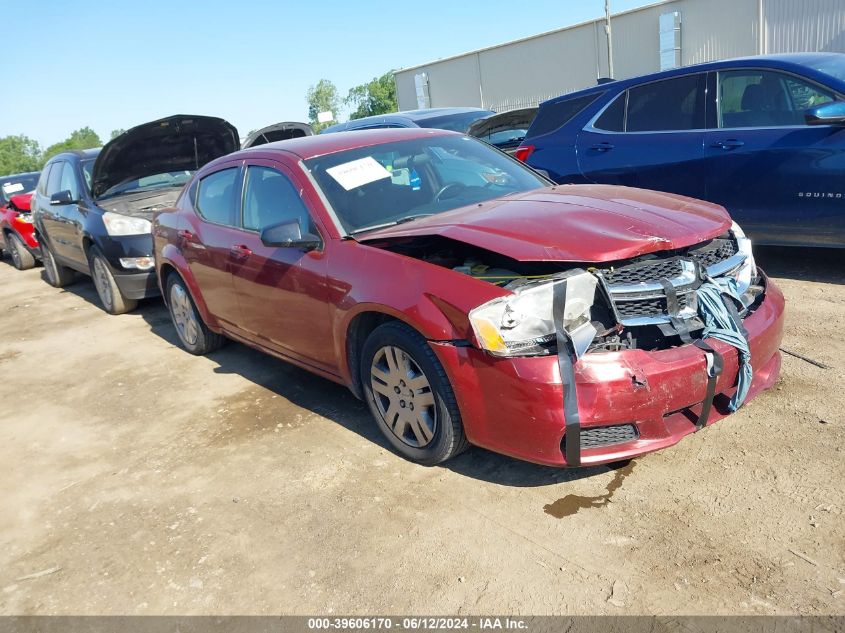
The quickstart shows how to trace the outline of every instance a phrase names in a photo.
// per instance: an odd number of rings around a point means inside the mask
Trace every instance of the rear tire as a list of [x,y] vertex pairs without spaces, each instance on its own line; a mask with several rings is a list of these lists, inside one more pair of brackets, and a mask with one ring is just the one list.
[[127,313],[137,307],[137,300],[125,297],[120,290],[109,265],[102,253],[97,247],[92,247],[90,254],[90,265],[91,275],[103,307],[109,314],[116,315]]
[[201,317],[186,285],[181,277],[177,273],[173,273],[168,276],[166,287],[166,303],[181,344],[190,353],[196,355],[204,355],[220,348],[226,340],[223,336],[210,330]]
[[41,243],[42,255],[47,283],[56,288],[61,288],[70,284],[75,280],[75,274],[73,270],[62,265],[58,264],[47,243],[43,240],[39,239]]
[[464,451],[469,445],[463,429],[460,413],[453,390],[444,369],[425,338],[408,326],[399,322],[390,322],[377,327],[367,339],[362,350],[360,374],[366,401],[378,426],[395,451],[407,459],[423,465],[437,465]]
[[5,235],[6,247],[12,258],[13,265],[19,270],[27,270],[33,268],[36,263],[36,258],[32,255],[18,235],[14,233],[10,233]]

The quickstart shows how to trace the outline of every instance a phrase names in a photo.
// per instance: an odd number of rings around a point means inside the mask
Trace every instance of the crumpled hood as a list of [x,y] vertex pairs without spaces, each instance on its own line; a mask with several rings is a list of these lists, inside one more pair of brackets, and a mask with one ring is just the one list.
[[722,206],[671,194],[626,187],[603,185],[565,185],[546,188],[459,209],[360,235],[358,241],[369,242],[402,237],[437,235],[476,246],[521,261],[607,262],[625,259],[652,252],[692,246],[725,233],[731,227],[731,218]]
[[172,171],[193,171],[210,161],[239,149],[239,137],[236,128],[222,118],[190,115],[175,115],[134,127],[106,144],[98,156],[93,168],[92,191],[95,198],[100,196],[110,188],[130,180]]

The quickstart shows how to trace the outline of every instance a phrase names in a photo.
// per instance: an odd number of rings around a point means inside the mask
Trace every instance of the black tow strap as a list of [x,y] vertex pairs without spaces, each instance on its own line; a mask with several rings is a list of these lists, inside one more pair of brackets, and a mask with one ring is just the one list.
[[[667,303],[667,310],[671,322],[683,343],[692,343],[704,352],[708,379],[705,397],[702,403],[702,410],[695,423],[696,430],[703,428],[707,423],[712,407],[716,387],[716,383],[724,368],[724,363],[722,355],[709,345],[700,339],[693,340],[689,333],[689,327],[679,316],[680,308],[676,290],[669,280],[664,278],[660,282],[665,291]],[[737,310],[731,305],[735,312]]]
[[724,364],[722,355],[702,340],[694,340],[694,345],[704,351],[707,363],[707,370],[708,380],[705,398],[702,403],[702,410],[695,424],[696,430],[699,430],[705,426],[709,417],[715,395],[716,383],[723,370]]
[[558,362],[563,388],[563,404],[565,419],[565,457],[568,466],[578,467],[581,463],[580,420],[573,362],[574,349],[570,349],[571,343],[563,328],[563,321],[566,296],[566,283],[559,283],[554,286],[553,295],[553,320],[555,325]]

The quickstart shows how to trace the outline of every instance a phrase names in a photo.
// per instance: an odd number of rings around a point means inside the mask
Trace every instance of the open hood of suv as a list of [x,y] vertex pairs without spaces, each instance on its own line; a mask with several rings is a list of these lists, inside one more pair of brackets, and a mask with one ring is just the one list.
[[239,149],[239,139],[237,129],[225,120],[216,117],[183,115],[175,115],[134,127],[106,144],[96,159],[93,170],[92,191],[95,198],[117,185],[130,180],[167,172],[187,170],[194,171],[210,161]]
[[242,145],[242,149],[273,142],[313,135],[313,130],[309,124],[298,122],[281,122],[263,128],[250,134]]

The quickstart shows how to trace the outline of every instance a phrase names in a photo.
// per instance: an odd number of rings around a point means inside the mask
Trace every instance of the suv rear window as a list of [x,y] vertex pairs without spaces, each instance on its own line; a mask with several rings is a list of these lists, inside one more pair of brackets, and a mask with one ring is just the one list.
[[541,106],[536,117],[530,127],[526,137],[534,137],[550,133],[562,127],[604,93],[599,92],[572,98]]
[[650,83],[628,89],[626,132],[687,130],[704,128],[703,108],[700,103],[703,92],[704,74],[695,74]]

